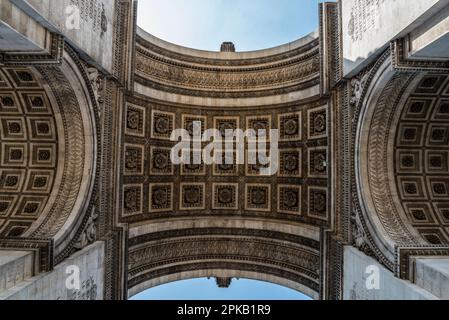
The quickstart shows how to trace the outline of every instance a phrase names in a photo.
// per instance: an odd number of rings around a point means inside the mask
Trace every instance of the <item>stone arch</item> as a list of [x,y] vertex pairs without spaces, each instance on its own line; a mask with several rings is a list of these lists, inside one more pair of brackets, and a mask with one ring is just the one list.
[[[96,130],[96,102],[83,66],[71,49],[66,47],[60,65],[52,64],[34,64],[30,61],[30,66],[8,66],[2,69],[1,77],[5,84],[0,88],[4,95],[11,89],[21,110],[9,110],[11,118],[23,118],[28,127],[22,142],[12,141],[16,145],[24,145],[30,160],[19,165],[27,175],[24,184],[15,190],[17,201],[10,206],[7,213],[0,220],[4,221],[2,237],[30,241],[46,240],[53,242],[55,261],[59,261],[59,255],[66,256],[72,252],[86,222],[86,218],[91,209],[93,191],[96,174],[97,135]],[[32,219],[26,215],[26,205],[25,200],[32,204],[35,199],[38,207]],[[23,225],[25,220],[28,224],[20,230],[11,231],[15,225]],[[2,114],[8,112],[2,105]],[[48,179],[44,187],[43,178]],[[45,157],[39,162],[39,156]],[[38,204],[37,199],[43,200]]]
[[408,220],[426,242],[431,245],[449,245],[449,235],[447,229],[449,222],[449,133],[448,121],[449,117],[449,75],[445,73],[422,73],[410,87],[411,91],[401,111],[397,126],[395,140],[392,150],[392,158],[390,162],[393,167],[395,179],[394,183],[402,206]]
[[201,264],[194,265],[194,270],[188,271],[184,271],[152,279],[135,286],[128,290],[128,297],[130,298],[140,293],[158,286],[174,282],[203,278],[241,279],[246,279],[266,282],[282,286],[299,292],[315,300],[319,300],[319,294],[307,287],[297,282],[292,281],[282,277],[266,273],[234,269],[230,269],[225,263],[217,264],[217,269],[201,269]]
[[[130,225],[127,254],[128,286],[131,291],[155,283],[163,283],[167,277],[174,279],[198,270],[208,271],[221,269],[227,272],[245,273],[252,278],[281,282],[315,297],[324,296],[323,259],[323,230],[332,227],[330,188],[331,171],[327,163],[331,161],[331,113],[328,99],[320,94],[320,44],[316,33],[286,45],[255,52],[205,52],[185,48],[165,42],[139,30],[136,43],[135,92],[127,97],[122,113],[123,120],[121,154],[120,214],[119,221]],[[278,129],[280,134],[279,151],[279,171],[275,174],[262,177],[260,173],[261,164],[241,163],[223,164],[174,165],[170,160],[170,151],[176,143],[169,140],[173,129],[189,129],[194,121],[201,122],[202,129]]]
[[[435,217],[437,208],[444,210],[444,204],[438,207],[438,199],[428,196],[428,186],[424,183],[428,172],[426,155],[437,146],[429,143],[427,127],[432,128],[434,122],[439,123],[438,128],[442,129],[440,146],[446,147],[444,137],[449,134],[440,120],[433,118],[446,94],[447,75],[430,73],[423,71],[397,71],[392,66],[390,53],[388,50],[377,63],[367,70],[359,83],[363,83],[360,90],[363,94],[358,106],[360,114],[358,120],[355,159],[357,193],[361,204],[355,237],[362,242],[368,242],[371,250],[383,262],[391,268],[395,267],[398,247],[428,247],[432,245],[443,245],[447,242],[444,232],[447,222],[442,213]],[[444,153],[440,153],[442,168],[431,173],[446,176],[440,182],[441,187],[448,177],[449,172],[444,170]],[[403,137],[408,128],[415,132],[416,144],[411,141],[404,141]],[[416,190],[416,197],[406,194],[404,186],[410,184],[410,191]],[[441,241],[435,241],[435,228],[439,229]],[[417,221],[413,217],[413,212],[424,219]],[[432,235],[423,233],[423,229],[432,230]],[[432,87],[429,79],[436,79]],[[407,164],[401,167],[401,161]],[[409,112],[412,107],[416,112]]]
[[208,221],[204,219],[195,219],[188,221],[184,220],[170,223],[165,222],[143,225],[131,229],[128,247],[128,291],[130,296],[149,288],[174,281],[203,277],[245,278],[264,281],[282,285],[299,291],[317,300],[321,293],[320,280],[320,255],[319,230],[306,226],[286,226],[279,223],[272,223],[239,219]]

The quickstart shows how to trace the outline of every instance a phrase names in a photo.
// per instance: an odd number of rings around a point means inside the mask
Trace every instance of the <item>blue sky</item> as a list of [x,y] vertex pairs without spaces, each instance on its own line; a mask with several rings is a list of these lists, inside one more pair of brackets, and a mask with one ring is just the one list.
[[280,286],[258,281],[242,279],[238,280],[234,279],[230,287],[226,289],[218,288],[214,279],[196,279],[192,280],[188,280],[171,283],[148,290],[132,298],[131,300],[310,300],[309,298],[296,291]]
[[[316,30],[318,26],[318,6],[319,0],[139,0],[138,25],[148,32],[164,40],[192,48],[207,50],[218,51],[222,42],[227,41],[234,42],[237,51],[248,51],[268,48],[287,43],[295,40]],[[195,300],[209,299],[232,300],[256,300],[261,299],[302,300],[307,299],[304,295],[289,289],[267,283],[248,280],[234,281],[230,289],[219,289],[216,285],[214,280],[198,279],[173,283],[155,288],[138,295],[135,299],[150,300],[154,299]]]
[[215,51],[219,50],[221,42],[232,41],[236,46],[237,51],[247,51],[268,48],[293,41],[315,30],[318,25],[318,3],[323,1],[313,0],[139,0],[138,24],[148,32],[164,40],[192,48]]

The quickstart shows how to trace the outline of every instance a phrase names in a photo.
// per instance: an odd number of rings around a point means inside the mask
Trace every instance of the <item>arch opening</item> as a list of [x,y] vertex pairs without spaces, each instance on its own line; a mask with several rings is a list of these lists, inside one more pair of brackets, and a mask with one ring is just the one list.
[[449,81],[447,74],[427,72],[404,73],[392,69],[388,51],[378,63],[377,69],[372,73],[367,95],[362,103],[355,163],[358,171],[357,186],[362,205],[362,211],[372,247],[390,260],[384,262],[393,268],[396,247],[418,246],[423,247],[447,245],[448,241],[447,228],[449,215],[447,198],[449,185],[448,155],[449,137],[449,129],[447,125]]
[[297,290],[282,285],[261,280],[245,278],[221,278],[206,277],[202,278],[194,278],[174,281],[170,282],[146,289],[129,297],[130,300],[311,300],[311,297]]
[[303,293],[315,299],[320,297],[320,230],[307,226],[287,226],[281,223],[258,222],[249,220],[219,220],[196,219],[179,221],[153,223],[131,228],[128,252],[128,293],[129,297],[148,289],[176,281],[198,278],[211,278],[230,279],[234,278],[258,280],[280,285]]

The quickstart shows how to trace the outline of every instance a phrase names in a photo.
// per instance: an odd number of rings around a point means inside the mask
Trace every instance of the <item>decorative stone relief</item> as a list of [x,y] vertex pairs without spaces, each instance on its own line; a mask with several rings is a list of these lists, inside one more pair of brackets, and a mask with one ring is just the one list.
[[401,119],[398,125],[398,130],[395,144],[394,165],[397,189],[403,209],[412,224],[429,244],[438,245],[449,243],[448,225],[444,214],[449,208],[449,164],[448,160],[449,150],[449,127],[446,123],[445,109],[447,104],[445,94],[449,87],[449,79],[447,75],[429,74],[422,79],[413,90],[401,112]]
[[19,237],[27,231],[33,222],[40,217],[49,200],[57,170],[57,164],[59,160],[58,152],[59,148],[54,112],[46,92],[37,81],[36,75],[30,70],[26,68],[5,68],[0,71],[1,82],[0,93],[0,130],[1,134],[0,151],[0,214],[4,223],[0,227],[0,237]]
[[245,208],[249,211],[271,211],[271,185],[255,184],[246,184],[246,204]]
[[237,210],[239,206],[238,203],[239,188],[238,184],[222,183],[224,184],[213,184],[213,192],[214,196],[213,209],[228,210]]
[[301,186],[287,185],[278,185],[278,211],[282,213],[293,214],[302,214],[301,201]]
[[77,242],[74,247],[77,249],[82,249],[89,245],[93,243],[97,240],[97,224],[98,214],[94,208],[88,219],[80,238]]
[[181,183],[180,188],[181,188],[180,197],[180,210],[205,210],[205,183]]

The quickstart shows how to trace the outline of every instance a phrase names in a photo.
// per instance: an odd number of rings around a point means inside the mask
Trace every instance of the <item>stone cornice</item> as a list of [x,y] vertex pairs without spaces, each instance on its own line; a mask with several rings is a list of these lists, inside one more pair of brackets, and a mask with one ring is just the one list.
[[140,35],[138,33],[137,38],[137,43],[140,48],[158,55],[181,62],[192,64],[197,64],[206,66],[225,67],[245,67],[263,64],[275,63],[281,61],[297,57],[303,55],[308,52],[313,51],[319,48],[319,38],[311,38],[310,41],[299,47],[274,54],[269,54],[265,55],[261,54],[257,57],[249,58],[224,59],[216,58],[208,58],[180,53],[163,48],[149,41]]
[[191,96],[201,96],[219,98],[244,98],[270,96],[289,93],[313,87],[320,83],[320,52],[318,39],[312,38],[308,41],[276,50],[267,50],[265,56],[262,52],[241,54],[242,58],[237,56],[232,59],[216,59],[217,53],[206,53],[194,55],[194,50],[185,50],[193,54],[178,53],[153,43],[139,35],[136,48],[135,71],[136,82],[151,88],[170,93]]

